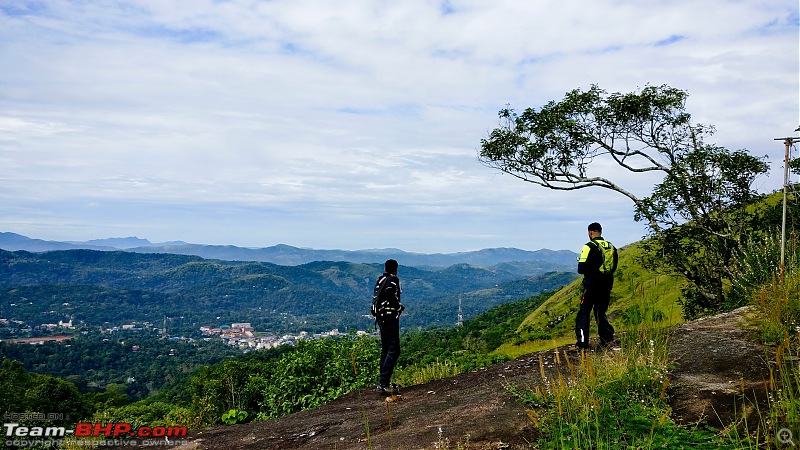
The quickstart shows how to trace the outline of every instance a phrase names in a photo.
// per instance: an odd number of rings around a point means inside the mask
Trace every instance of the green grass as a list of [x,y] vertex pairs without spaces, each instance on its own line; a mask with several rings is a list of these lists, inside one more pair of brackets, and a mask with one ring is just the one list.
[[663,317],[653,320],[657,302],[654,297],[658,291],[645,290],[629,304],[642,312],[628,325],[628,332],[621,337],[621,350],[598,353],[582,353],[577,364],[572,364],[566,357],[557,359],[558,363],[567,365],[569,376],[548,378],[541,367],[542,384],[530,391],[514,391],[519,399],[529,406],[528,415],[542,435],[534,447],[545,449],[587,448],[598,449],[641,448],[717,448],[721,438],[711,431],[678,425],[671,417],[671,411],[666,396],[667,384],[669,326],[675,324]]
[[[614,327],[620,332],[632,329],[641,319],[646,309],[658,322],[675,324],[684,321],[678,301],[682,280],[678,277],[654,273],[643,268],[639,262],[642,252],[640,244],[636,243],[619,249],[619,263],[611,296],[608,317]],[[574,322],[582,292],[582,277],[557,292],[527,316],[517,328],[516,337],[508,341],[495,350],[495,353],[513,357],[532,352],[551,348],[574,341]],[[639,300],[645,296],[649,299],[644,304]]]
[[[800,263],[797,250],[798,246],[796,240],[789,245],[785,276],[782,280],[770,269],[776,264],[763,264],[758,266],[763,273],[759,276],[770,280],[760,286],[754,286],[750,291],[752,302],[758,313],[757,323],[761,332],[761,341],[774,347],[774,358],[771,364],[767,407],[742,402],[741,408],[757,408],[756,421],[744,422],[735,427],[731,427],[728,437],[732,445],[741,448],[786,447],[777,438],[780,430],[787,429],[797,437],[800,432]],[[765,253],[763,248],[753,248],[753,252]]]
[[[748,278],[769,280],[752,286],[747,291],[755,308],[762,341],[775,349],[771,365],[767,403],[754,403],[743,395],[738,408],[742,414],[722,430],[706,428],[698,424],[681,425],[674,420],[667,396],[669,360],[668,355],[670,327],[681,321],[675,298],[665,299],[676,284],[645,277],[634,272],[633,264],[626,269],[633,282],[627,286],[617,286],[618,312],[626,333],[621,334],[621,351],[582,354],[577,364],[570,364],[566,358],[556,359],[561,364],[567,364],[569,376],[549,378],[541,366],[541,385],[530,390],[512,390],[529,408],[528,415],[541,436],[532,447],[544,449],[590,448],[594,449],[639,448],[726,448],[741,449],[784,448],[788,446],[777,438],[783,428],[800,435],[800,269],[796,242],[790,249],[785,279],[779,279],[774,272],[775,263],[752,264],[746,269]],[[552,348],[555,344],[573,339],[568,337],[526,342],[500,348],[506,351],[543,347]],[[539,309],[563,304],[578,288],[569,285]],[[756,243],[744,251],[764,253],[764,243]],[[541,315],[532,314],[519,330],[541,319]],[[755,410],[755,415],[745,414]]]
[[423,365],[415,365],[400,367],[394,372],[393,377],[394,381],[401,386],[409,386],[423,384],[432,381],[457,375],[463,371],[457,363],[448,360],[442,361],[438,360],[432,363]]

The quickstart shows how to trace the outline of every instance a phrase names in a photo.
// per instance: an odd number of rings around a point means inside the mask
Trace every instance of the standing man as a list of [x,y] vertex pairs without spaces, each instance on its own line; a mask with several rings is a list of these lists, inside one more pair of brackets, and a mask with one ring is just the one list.
[[397,276],[398,270],[398,261],[390,259],[385,262],[384,273],[377,280],[374,288],[372,306],[372,314],[376,319],[376,323],[380,330],[381,341],[380,372],[377,389],[378,394],[383,395],[399,394],[399,387],[391,382],[391,378],[400,353],[399,318],[404,309],[401,300],[400,280]]
[[584,275],[583,284],[583,291],[579,310],[576,317],[576,347],[583,349],[589,349],[589,331],[592,308],[597,324],[601,348],[609,345],[614,339],[614,328],[609,322],[606,316],[610,300],[610,295],[614,282],[613,274],[617,267],[618,257],[616,248],[609,242],[602,238],[602,229],[600,223],[594,222],[588,225],[588,234],[590,241],[584,245],[578,260],[578,273]]

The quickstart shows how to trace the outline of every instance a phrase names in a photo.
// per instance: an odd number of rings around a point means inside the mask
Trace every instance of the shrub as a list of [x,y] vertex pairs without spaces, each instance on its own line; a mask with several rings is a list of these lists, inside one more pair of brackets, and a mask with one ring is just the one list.
[[575,365],[565,358],[570,377],[548,377],[540,361],[542,385],[531,391],[513,391],[530,409],[528,415],[542,434],[536,448],[549,449],[575,448],[609,449],[626,448],[718,448],[719,439],[712,432],[679,426],[670,417],[671,409],[666,399],[669,327],[660,323],[664,316],[648,305],[648,300],[643,296],[627,315],[635,327],[621,337],[621,350],[600,354],[584,353]]

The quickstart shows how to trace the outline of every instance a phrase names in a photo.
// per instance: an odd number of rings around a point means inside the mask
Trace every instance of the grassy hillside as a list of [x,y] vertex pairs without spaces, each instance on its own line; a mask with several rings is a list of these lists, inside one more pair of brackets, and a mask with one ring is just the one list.
[[[675,277],[656,273],[645,270],[638,261],[642,252],[640,243],[635,243],[619,249],[619,263],[615,278],[608,315],[611,323],[618,331],[622,331],[640,322],[643,314],[648,314],[665,324],[674,324],[683,321],[680,307],[677,302],[680,292],[681,280]],[[574,340],[574,322],[580,301],[582,290],[582,276],[558,291],[526,317],[518,327],[514,337],[494,352],[513,357],[567,343]],[[596,324],[593,319],[591,327],[592,336],[596,338]]]
[[[680,295],[680,288],[685,281],[682,277],[670,276],[645,270],[639,262],[643,252],[641,241],[619,249],[619,266],[615,276],[615,282],[608,314],[612,325],[619,331],[624,331],[639,322],[643,314],[655,314],[655,318],[666,324],[675,324],[683,321],[682,311],[677,302]],[[574,340],[574,323],[582,290],[582,276],[558,291],[523,320],[513,338],[494,351],[511,357],[568,343]],[[750,232],[756,237],[762,234],[772,235],[779,232],[782,213],[782,191],[764,195],[746,206],[747,213],[753,216],[754,229]],[[796,236],[796,231],[800,226],[800,204],[795,196],[789,196],[787,226],[791,236]],[[592,321],[591,335],[596,338],[596,323]]]

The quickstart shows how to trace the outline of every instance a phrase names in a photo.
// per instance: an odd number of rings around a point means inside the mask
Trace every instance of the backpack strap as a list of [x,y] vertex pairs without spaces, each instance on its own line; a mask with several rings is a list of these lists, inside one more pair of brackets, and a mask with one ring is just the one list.
[[388,275],[382,275],[378,280],[374,289],[373,298],[373,303],[382,294],[385,289],[387,284],[391,277]]

